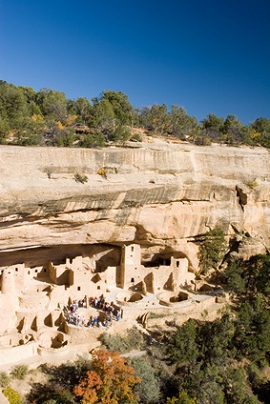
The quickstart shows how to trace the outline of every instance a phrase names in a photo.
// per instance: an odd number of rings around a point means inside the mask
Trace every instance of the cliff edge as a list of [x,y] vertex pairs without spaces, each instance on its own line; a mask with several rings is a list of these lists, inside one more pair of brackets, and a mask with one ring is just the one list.
[[159,143],[128,143],[126,148],[83,149],[0,146],[0,262],[4,265],[8,253],[41,247],[64,246],[104,243],[119,245],[132,242],[145,246],[153,246],[179,252],[188,258],[193,267],[197,266],[197,237],[218,226],[230,237],[244,235],[255,241],[255,250],[270,249],[270,166],[269,151],[263,148],[231,147],[216,145],[203,147],[186,144]]

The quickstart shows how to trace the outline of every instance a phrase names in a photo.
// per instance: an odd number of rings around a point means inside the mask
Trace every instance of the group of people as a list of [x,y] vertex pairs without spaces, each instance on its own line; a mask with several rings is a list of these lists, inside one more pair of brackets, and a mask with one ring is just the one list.
[[73,303],[68,306],[66,310],[66,319],[69,324],[71,324],[82,327],[109,327],[112,323],[113,320],[119,321],[122,315],[122,309],[118,307],[115,307],[107,302],[102,294],[100,297],[89,298],[89,305],[94,308],[98,310],[102,310],[106,316],[98,314],[95,316],[90,316],[87,321],[83,313],[78,313],[78,308],[87,308],[87,301],[85,296],[82,300],[74,300]]

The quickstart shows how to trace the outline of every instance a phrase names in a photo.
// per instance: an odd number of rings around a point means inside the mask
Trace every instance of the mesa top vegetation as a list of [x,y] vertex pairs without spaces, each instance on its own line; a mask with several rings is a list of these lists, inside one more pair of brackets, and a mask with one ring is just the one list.
[[126,94],[109,90],[103,91],[99,97],[94,98],[90,101],[83,96],[75,100],[67,99],[64,93],[50,89],[42,89],[37,92],[30,87],[16,86],[0,80],[0,144],[30,145],[76,147],[102,147],[114,142],[123,142],[128,140],[141,141],[141,130],[149,135],[171,136],[200,145],[209,145],[213,142],[225,143],[234,145],[241,144],[256,146],[270,147],[270,119],[260,117],[248,125],[242,124],[235,115],[229,115],[225,118],[209,113],[206,118],[199,122],[194,116],[189,116],[183,107],[172,105],[170,109],[164,104],[160,105],[156,104],[138,109],[133,108]]

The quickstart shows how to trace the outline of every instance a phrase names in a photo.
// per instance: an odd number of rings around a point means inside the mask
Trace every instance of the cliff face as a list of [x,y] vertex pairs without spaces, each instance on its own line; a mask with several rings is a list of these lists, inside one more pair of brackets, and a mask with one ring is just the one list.
[[[251,245],[256,252],[270,247],[270,165],[269,152],[261,148],[239,148],[220,146],[201,147],[183,144],[147,143],[125,148],[110,148],[101,150],[53,148],[28,148],[0,146],[0,266],[8,252],[36,247],[104,243],[117,244],[133,242],[146,246],[159,246],[162,250],[176,251],[188,257],[194,268],[197,264],[197,252],[196,237],[217,226],[221,227],[228,236],[247,234],[257,243]],[[88,176],[88,181],[84,183],[74,180],[76,174]],[[106,167],[106,175],[98,174],[104,172]]]

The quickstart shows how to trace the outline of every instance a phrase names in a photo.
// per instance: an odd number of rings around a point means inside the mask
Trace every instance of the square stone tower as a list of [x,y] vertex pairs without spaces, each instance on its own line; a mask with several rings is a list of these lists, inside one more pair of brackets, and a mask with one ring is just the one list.
[[141,261],[141,254],[140,245],[134,244],[124,245],[122,248],[120,278],[120,286],[125,289],[127,289],[142,280]]

